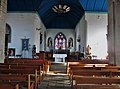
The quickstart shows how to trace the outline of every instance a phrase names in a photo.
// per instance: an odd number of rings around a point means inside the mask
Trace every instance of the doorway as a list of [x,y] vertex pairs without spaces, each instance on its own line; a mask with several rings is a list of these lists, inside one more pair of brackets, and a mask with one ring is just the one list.
[[5,40],[5,50],[4,48],[5,57],[9,56],[8,55],[8,43],[11,43],[11,29],[10,25],[6,23],[6,27]]

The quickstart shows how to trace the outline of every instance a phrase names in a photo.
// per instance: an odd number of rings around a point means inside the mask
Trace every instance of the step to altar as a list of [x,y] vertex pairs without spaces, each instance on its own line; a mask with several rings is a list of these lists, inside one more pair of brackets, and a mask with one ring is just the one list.
[[62,73],[60,72],[65,73],[66,73],[66,66],[67,68],[66,64],[68,63],[64,62],[65,63],[61,62],[51,62],[50,71],[53,71],[57,73]]

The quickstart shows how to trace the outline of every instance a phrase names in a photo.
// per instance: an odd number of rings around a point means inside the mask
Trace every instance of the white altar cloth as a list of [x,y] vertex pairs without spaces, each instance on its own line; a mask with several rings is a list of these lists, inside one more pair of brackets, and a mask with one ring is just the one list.
[[67,54],[53,54],[54,59],[55,57],[55,62],[65,62],[65,57],[67,57]]

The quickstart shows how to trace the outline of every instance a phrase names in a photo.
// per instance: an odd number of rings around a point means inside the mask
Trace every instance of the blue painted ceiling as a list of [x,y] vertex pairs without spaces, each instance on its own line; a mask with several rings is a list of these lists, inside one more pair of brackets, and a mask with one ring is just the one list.
[[36,12],[38,13],[46,28],[66,28],[73,29],[75,28],[77,23],[79,22],[83,15],[84,15],[85,11],[100,12],[107,12],[108,7],[107,9],[108,0],[64,0],[64,3],[68,5],[69,7],[70,5],[70,11],[66,13],[62,14],[64,13],[55,13],[52,9],[53,6],[58,4],[61,1],[59,0],[8,0],[8,12],[14,11],[17,12]]

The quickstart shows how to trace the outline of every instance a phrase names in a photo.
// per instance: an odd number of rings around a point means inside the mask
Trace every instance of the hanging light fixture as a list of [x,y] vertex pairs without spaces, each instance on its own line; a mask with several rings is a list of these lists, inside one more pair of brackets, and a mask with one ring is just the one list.
[[70,7],[63,2],[63,0],[60,0],[60,3],[57,5],[53,6],[52,10],[57,13],[66,13],[70,11]]

